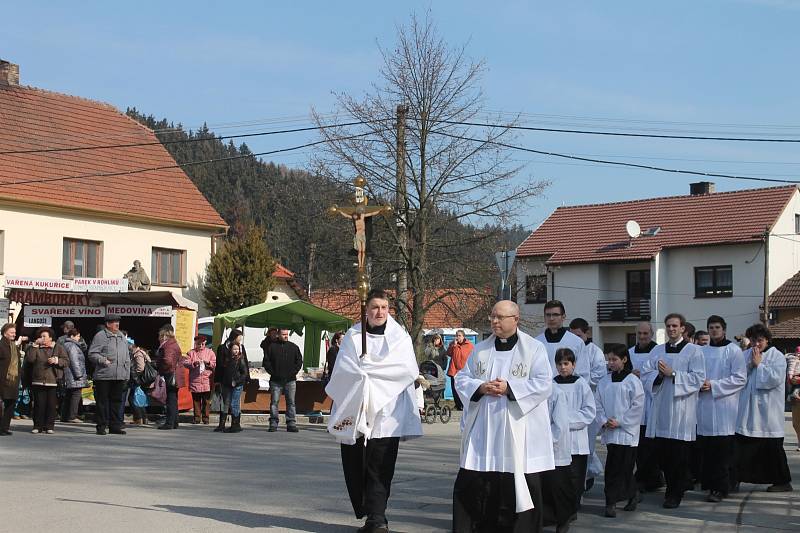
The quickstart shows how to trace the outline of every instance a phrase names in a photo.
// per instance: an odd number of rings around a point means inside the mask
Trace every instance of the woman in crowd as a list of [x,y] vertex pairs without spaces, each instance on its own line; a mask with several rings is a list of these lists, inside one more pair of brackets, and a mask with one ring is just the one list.
[[157,354],[157,366],[159,375],[163,376],[167,387],[166,414],[166,418],[165,423],[158,427],[159,430],[170,430],[178,428],[178,388],[176,378],[176,372],[182,355],[180,347],[175,338],[174,333],[171,327],[164,327],[159,332],[159,340],[160,344]]
[[30,384],[34,405],[34,425],[32,433],[54,433],[54,427],[58,403],[57,396],[57,386],[63,375],[63,369],[69,365],[68,356],[63,346],[55,343],[55,334],[52,328],[44,327],[38,329],[36,335],[37,341],[35,346],[29,346],[24,358],[26,379]]
[[211,387],[211,378],[212,372],[216,365],[216,356],[212,350],[206,347],[206,336],[198,335],[194,340],[194,348],[188,352],[188,356],[183,359],[183,365],[189,369],[189,386],[193,400],[193,424],[199,424],[202,420],[202,424],[209,424]]
[[427,344],[425,348],[425,359],[434,361],[437,364],[443,369],[446,369],[447,359],[446,351],[441,335],[437,334],[434,334],[431,339],[430,343]]
[[605,517],[616,517],[616,502],[628,500],[623,510],[630,511],[636,510],[639,499],[634,474],[634,470],[640,427],[643,419],[645,394],[640,380],[632,372],[633,368],[628,351],[624,345],[618,344],[611,347],[606,354],[610,373],[600,380],[595,393],[597,420],[601,427],[601,442],[607,446],[607,456],[605,468]]
[[336,332],[332,338],[330,346],[326,353],[326,357],[324,377],[325,382],[329,381],[333,371],[340,347],[341,341],[343,336],[343,332]]
[[78,412],[82,397],[81,390],[88,386],[88,380],[85,355],[81,346],[81,333],[74,327],[66,331],[63,346],[68,356],[68,364],[64,369],[64,394],[61,405],[61,422],[77,423],[82,421],[78,417]]
[[[230,347],[229,357],[226,358],[224,366],[217,366],[218,382],[221,388],[222,402],[218,427],[213,431],[218,432],[234,433],[242,431],[240,423],[240,397],[243,386],[249,379],[249,370],[242,353],[239,344],[233,343]],[[232,422],[230,428],[225,428],[226,421],[229,409],[232,417]]]
[[227,363],[227,359],[230,358],[232,345],[236,344],[239,348],[241,356],[244,360],[247,367],[249,370],[249,362],[245,348],[243,344],[244,338],[242,331],[238,329],[233,329],[230,333],[228,339],[218,347],[216,357],[217,368],[221,369],[225,367]]
[[15,406],[19,393],[21,359],[20,354],[19,343],[28,339],[24,337],[16,340],[16,327],[12,322],[3,325],[0,331],[0,400],[2,400],[2,414],[0,418],[0,436],[11,436],[10,422],[14,413]]
[[744,354],[747,367],[747,382],[740,395],[736,431],[738,481],[756,484],[769,484],[767,492],[784,492],[792,490],[790,473],[785,452],[783,448],[784,430],[785,387],[787,370],[785,355],[771,345],[771,332],[763,324],[756,324],[747,329],[746,335],[750,340],[750,347]]
[[[152,362],[150,357],[146,350],[136,345],[135,340],[128,338],[133,342],[131,346],[131,367],[136,374],[140,374],[144,371],[145,365]],[[147,425],[147,412],[145,406],[137,406],[131,401],[133,424],[142,425]],[[134,398],[136,394],[136,389],[141,387],[137,384],[131,383],[133,393],[130,397]],[[153,388],[151,383],[150,388]]]

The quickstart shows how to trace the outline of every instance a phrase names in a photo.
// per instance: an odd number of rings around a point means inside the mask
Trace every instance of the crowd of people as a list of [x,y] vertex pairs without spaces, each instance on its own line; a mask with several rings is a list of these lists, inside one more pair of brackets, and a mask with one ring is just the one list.
[[[786,393],[793,402],[794,427],[800,437],[800,353],[785,355],[773,346],[769,327],[753,324],[737,342],[727,338],[727,321],[717,314],[707,318],[705,331],[696,331],[681,314],[671,313],[663,319],[667,342],[656,344],[651,323],[638,323],[636,344],[610,344],[601,349],[590,341],[588,321],[578,317],[567,323],[564,304],[554,300],[544,304],[545,329],[535,338],[519,328],[519,307],[509,300],[496,303],[489,318],[492,335],[463,353],[464,342],[457,340],[446,349],[441,338],[432,337],[425,357],[448,369],[457,400],[463,405],[460,468],[453,487],[453,532],[541,531],[545,525],[555,525],[558,532],[567,532],[580,510],[583,494],[591,488],[598,473],[604,475],[605,517],[616,518],[620,502],[624,511],[634,512],[646,493],[664,489],[662,505],[666,510],[679,507],[687,490],[703,490],[707,501],[717,503],[739,489],[739,483],[766,485],[769,492],[793,491],[783,440]],[[356,517],[367,519],[359,532],[388,532],[386,509],[400,441],[422,436],[413,400],[415,386],[414,353],[409,339],[388,314],[388,296],[379,290],[368,296],[366,332],[369,347],[364,355],[360,349],[361,324],[345,333],[327,391],[335,402],[327,428],[341,445],[345,479]],[[597,439],[606,448],[605,465],[594,450]]]
[[[167,324],[158,331],[158,348],[151,354],[120,328],[121,317],[109,314],[88,345],[73,322],[66,321],[58,338],[51,327],[39,327],[32,339],[17,335],[17,326],[12,323],[3,324],[0,342],[0,395],[3,404],[0,419],[0,436],[11,436],[11,420],[32,417],[34,434],[54,434],[56,418],[65,423],[81,423],[84,409],[83,393],[90,385],[94,401],[95,433],[125,435],[125,404],[130,406],[133,425],[148,425],[148,405],[163,404],[163,420],[158,430],[178,429],[178,389],[187,385],[192,397],[194,424],[209,424],[212,404],[216,395],[219,406],[219,423],[214,432],[236,433],[242,431],[240,399],[244,386],[250,381],[249,366],[241,330],[234,329],[216,351],[207,346],[208,339],[201,335],[194,337],[194,347],[184,354],[176,340],[173,327]],[[270,329],[262,345],[264,352],[263,366],[270,374],[271,405],[269,431],[277,431],[279,418],[278,405],[281,394],[285,396],[287,432],[297,432],[295,409],[295,380],[303,362],[299,348],[288,340],[289,330]],[[188,382],[184,382],[184,369],[188,369]]]
[[[453,487],[453,531],[540,531],[544,525],[555,525],[559,533],[568,531],[597,475],[604,474],[605,517],[615,518],[620,502],[624,511],[635,511],[644,494],[664,489],[663,508],[678,508],[687,490],[705,490],[707,502],[720,502],[745,483],[768,485],[767,492],[793,491],[784,443],[785,402],[791,401],[794,428],[800,441],[800,352],[784,354],[772,345],[769,327],[754,323],[737,342],[727,338],[727,323],[721,315],[708,316],[705,330],[697,331],[681,314],[671,313],[663,319],[667,342],[656,344],[652,323],[637,324],[635,345],[610,344],[601,349],[591,342],[589,323],[580,317],[568,322],[564,304],[554,299],[544,305],[544,330],[535,337],[519,328],[519,308],[511,301],[498,301],[488,318],[493,335],[473,346],[461,330],[446,349],[441,338],[433,338],[426,355],[448,371],[458,405],[463,407],[459,471]],[[11,435],[10,422],[27,397],[32,398],[33,433],[53,434],[56,417],[67,423],[79,421],[81,392],[92,377],[97,434],[123,434],[126,398],[157,397],[166,408],[162,430],[177,429],[177,393],[181,366],[188,369],[195,424],[209,424],[213,392],[221,394],[219,432],[241,432],[239,402],[250,368],[241,331],[235,329],[215,353],[202,335],[194,338],[194,348],[183,354],[169,325],[159,330],[159,347],[152,356],[120,329],[120,316],[109,315],[88,346],[72,323],[67,321],[59,338],[50,327],[39,328],[33,340],[17,336],[15,324],[4,324],[0,341],[0,391],[1,402],[0,435]],[[326,359],[326,391],[334,401],[327,431],[339,441],[346,484],[356,517],[367,518],[361,532],[388,532],[386,511],[400,441],[422,436],[416,390],[419,386],[417,360],[409,335],[389,314],[389,299],[384,291],[372,290],[367,300],[367,321],[335,336]],[[269,431],[278,430],[278,398],[285,395],[287,431],[296,431],[294,378],[302,366],[299,348],[288,340],[288,330],[269,330],[262,346],[272,394]],[[147,414],[140,402],[131,400],[134,423],[147,423]],[[607,451],[603,465],[594,449],[598,438]],[[362,335],[368,350],[362,352]]]

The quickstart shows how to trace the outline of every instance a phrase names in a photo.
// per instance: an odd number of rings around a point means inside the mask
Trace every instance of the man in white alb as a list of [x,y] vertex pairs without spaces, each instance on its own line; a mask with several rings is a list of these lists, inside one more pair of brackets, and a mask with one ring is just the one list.
[[556,351],[560,348],[568,348],[572,350],[576,358],[575,369],[574,373],[591,382],[591,365],[584,353],[584,341],[566,328],[564,324],[567,316],[564,304],[558,300],[550,300],[544,306],[545,330],[536,337],[546,348],[548,361],[551,367],[552,378],[559,374],[554,359]]
[[400,441],[422,436],[421,422],[416,404],[415,381],[419,374],[411,339],[402,327],[390,317],[388,296],[383,290],[373,289],[367,297],[367,354],[361,355],[361,323],[357,324],[345,333],[326,392],[333,400],[333,407],[327,429],[341,445],[341,455],[346,484],[356,518],[366,517],[366,522],[358,531],[362,533],[388,533],[388,522],[385,514]]
[[696,439],[697,407],[699,391],[705,381],[704,356],[699,346],[689,343],[684,337],[686,320],[681,314],[671,313],[665,317],[665,327],[668,339],[666,343],[655,347],[650,354],[650,359],[641,370],[643,388],[652,390],[652,405],[647,427],[647,437],[655,439],[654,445],[667,483],[663,508],[678,508],[687,487],[691,446]]
[[552,391],[552,372],[544,345],[518,329],[519,308],[513,301],[501,301],[495,304],[490,316],[492,336],[476,345],[464,368],[455,376],[456,390],[464,403],[460,468],[454,487],[453,532],[537,532],[542,530],[542,501],[540,472],[555,469],[547,399]]

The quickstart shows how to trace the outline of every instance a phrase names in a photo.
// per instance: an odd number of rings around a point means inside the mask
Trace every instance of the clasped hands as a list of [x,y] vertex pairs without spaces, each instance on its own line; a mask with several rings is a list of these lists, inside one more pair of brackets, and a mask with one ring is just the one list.
[[660,374],[664,377],[672,377],[673,371],[672,367],[670,367],[664,360],[658,360],[658,369]]
[[506,395],[508,392],[508,384],[506,380],[499,378],[494,379],[494,380],[481,384],[478,390],[481,394],[498,397]]

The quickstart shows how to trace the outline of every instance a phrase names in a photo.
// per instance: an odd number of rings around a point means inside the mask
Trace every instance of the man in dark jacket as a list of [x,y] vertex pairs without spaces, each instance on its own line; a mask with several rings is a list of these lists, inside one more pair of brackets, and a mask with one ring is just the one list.
[[271,398],[269,432],[276,432],[279,422],[279,412],[278,408],[281,392],[283,392],[286,405],[286,417],[287,431],[297,433],[295,400],[296,386],[296,375],[303,366],[303,360],[298,346],[289,341],[289,330],[281,329],[279,338],[270,344],[262,362],[264,368],[270,375],[270,388]]
[[96,431],[98,435],[106,435],[106,429],[113,434],[125,434],[120,416],[120,408],[123,390],[130,378],[130,358],[128,344],[126,335],[120,331],[120,315],[109,314],[105,318],[105,327],[96,334],[92,340],[88,356],[94,365],[94,373],[93,378],[96,415]]

